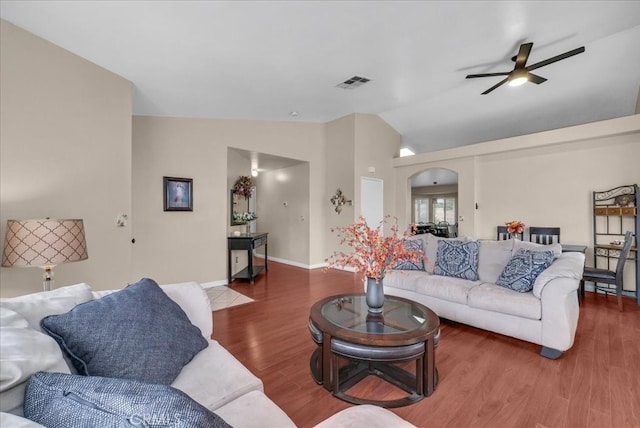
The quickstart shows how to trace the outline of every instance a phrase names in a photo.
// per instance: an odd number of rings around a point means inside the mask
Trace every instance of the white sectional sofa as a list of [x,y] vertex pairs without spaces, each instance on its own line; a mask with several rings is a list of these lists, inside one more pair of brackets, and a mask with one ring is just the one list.
[[[542,345],[541,355],[555,360],[572,346],[579,316],[578,298],[577,293],[584,266],[584,255],[580,253],[563,253],[559,244],[545,246],[516,240],[495,241],[485,240],[478,241],[478,280],[470,280],[436,274],[438,263],[438,242],[443,239],[430,234],[414,235],[411,239],[420,241],[425,254],[423,268],[419,270],[395,270],[387,274],[383,281],[385,294],[407,298],[425,305],[437,313],[440,317]],[[495,283],[518,249],[527,249],[531,251],[554,251],[553,263],[538,275],[530,292],[518,292]],[[473,242],[470,237],[460,237],[451,240]]]
[[[206,347],[197,353],[181,370],[171,386],[185,393],[198,403],[216,414],[233,427],[295,427],[293,421],[272,401],[264,393],[262,381],[254,375],[216,341],[211,339],[213,328],[212,314],[207,295],[199,284],[192,282],[180,284],[162,285],[161,289],[184,311],[192,325],[197,326],[206,341]],[[77,305],[103,297],[112,292],[93,292],[87,284],[78,284],[46,292],[0,300],[1,328],[0,346],[2,359],[0,385],[0,427],[35,427],[42,426],[23,417],[24,391],[30,377],[37,372],[75,373],[74,365],[65,360],[58,343],[48,335],[43,333],[39,321],[47,315],[67,313]],[[388,410],[372,406],[357,406],[343,410],[320,424],[319,427],[354,427],[358,426],[383,427],[389,426],[408,427],[413,426]]]

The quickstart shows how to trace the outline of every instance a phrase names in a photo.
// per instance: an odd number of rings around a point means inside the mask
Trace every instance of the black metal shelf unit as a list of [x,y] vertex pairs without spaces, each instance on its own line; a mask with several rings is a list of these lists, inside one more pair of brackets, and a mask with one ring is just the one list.
[[[593,262],[595,267],[614,270],[624,238],[625,232],[629,230],[633,231],[636,239],[627,261],[633,264],[635,284],[624,284],[623,292],[634,295],[639,306],[640,304],[640,269],[638,261],[637,238],[640,227],[640,218],[638,214],[638,198],[639,188],[637,184],[618,186],[611,190],[593,192],[593,239],[594,245]],[[627,265],[626,270],[631,267]]]

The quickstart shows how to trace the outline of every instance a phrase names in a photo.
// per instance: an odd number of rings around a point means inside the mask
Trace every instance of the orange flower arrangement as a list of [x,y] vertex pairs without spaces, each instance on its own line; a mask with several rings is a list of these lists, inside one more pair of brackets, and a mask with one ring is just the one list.
[[507,230],[509,234],[519,234],[523,233],[525,228],[525,224],[519,221],[510,221],[505,223],[507,227]]
[[353,253],[336,252],[327,260],[329,267],[344,266],[351,266],[358,272],[377,281],[382,279],[390,268],[402,261],[408,261],[419,262],[423,254],[423,250],[406,250],[405,239],[415,233],[415,225],[411,225],[411,232],[406,231],[400,236],[396,217],[394,223],[390,228],[392,235],[386,237],[382,236],[382,225],[391,216],[386,216],[384,221],[376,228],[372,229],[368,226],[364,217],[360,216],[359,221],[348,226],[343,227],[331,228],[332,232],[338,231],[341,245],[345,244],[353,248]]

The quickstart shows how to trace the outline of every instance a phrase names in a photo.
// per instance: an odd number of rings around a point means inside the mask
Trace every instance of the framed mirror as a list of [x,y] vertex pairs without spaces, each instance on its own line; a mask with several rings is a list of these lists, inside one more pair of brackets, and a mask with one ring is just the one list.
[[235,221],[234,216],[234,212],[238,213],[249,212],[249,199],[242,196],[238,195],[232,190],[230,190],[230,225],[232,226],[241,225],[245,223]]

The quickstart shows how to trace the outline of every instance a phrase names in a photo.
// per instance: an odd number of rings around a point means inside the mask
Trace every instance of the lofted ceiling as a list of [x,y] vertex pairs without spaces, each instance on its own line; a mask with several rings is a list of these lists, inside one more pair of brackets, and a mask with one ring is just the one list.
[[[377,114],[401,134],[403,146],[421,153],[634,114],[640,86],[640,1],[173,1],[0,1],[0,17],[130,80],[134,86],[134,114],[147,115],[289,121],[327,122],[354,112]],[[520,43],[534,42],[528,65],[584,45],[587,52],[535,70],[549,81],[539,85],[530,83],[514,88],[504,85],[486,96],[481,93],[500,81],[500,77],[465,79],[466,74],[510,71]],[[335,86],[356,74],[372,80],[356,89],[343,89]]]

